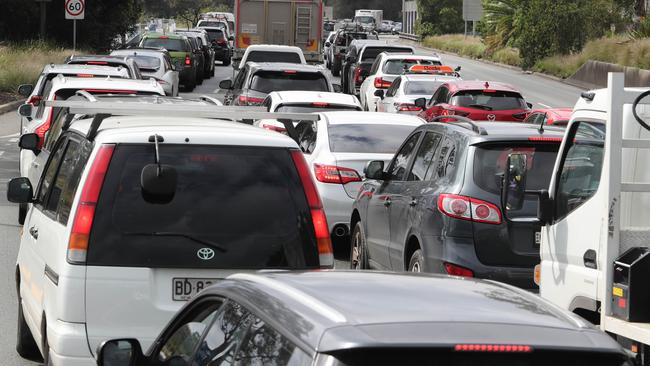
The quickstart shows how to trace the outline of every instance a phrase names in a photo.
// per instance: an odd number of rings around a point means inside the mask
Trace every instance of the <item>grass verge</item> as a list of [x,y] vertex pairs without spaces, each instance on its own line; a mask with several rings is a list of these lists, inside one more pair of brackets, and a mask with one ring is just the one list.
[[425,38],[422,43],[424,46],[455,53],[467,57],[478,59],[483,59],[514,66],[519,66],[521,62],[518,49],[512,48],[504,48],[490,53],[479,37],[465,36],[461,34],[450,34],[452,35],[430,36]]
[[31,83],[35,82],[46,64],[51,63],[60,63],[64,61],[67,56],[71,55],[72,51],[62,48],[54,46],[45,42],[35,41],[19,44],[0,44],[0,92],[15,93],[17,88],[20,84]]

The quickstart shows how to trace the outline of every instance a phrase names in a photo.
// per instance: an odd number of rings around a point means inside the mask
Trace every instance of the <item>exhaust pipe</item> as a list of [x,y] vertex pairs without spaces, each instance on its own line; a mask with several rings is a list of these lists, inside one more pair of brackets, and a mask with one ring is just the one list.
[[343,236],[347,235],[347,228],[346,230],[345,226],[337,226],[334,230],[334,235],[338,237],[343,237]]

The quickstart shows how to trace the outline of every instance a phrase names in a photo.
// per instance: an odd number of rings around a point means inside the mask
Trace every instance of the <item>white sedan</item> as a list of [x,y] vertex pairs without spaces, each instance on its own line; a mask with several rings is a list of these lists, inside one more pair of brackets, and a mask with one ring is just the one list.
[[168,51],[164,50],[146,49],[123,49],[112,51],[111,56],[125,56],[133,59],[138,66],[144,78],[154,77],[163,88],[167,96],[178,96],[179,90],[179,71],[176,70]]
[[360,88],[360,100],[365,109],[369,111],[377,111],[376,106],[378,99],[375,95],[375,91],[379,89],[386,89],[390,86],[394,79],[408,71],[413,65],[423,65],[432,66],[441,65],[441,58],[437,55],[423,55],[401,54],[382,53],[376,59],[370,70],[370,75],[365,79]]
[[429,99],[442,83],[459,80],[459,78],[452,76],[421,74],[410,74],[408,75],[402,75],[395,79],[389,88],[385,91],[381,89],[377,90],[375,95],[378,99],[376,104],[378,112],[399,113],[416,115],[423,109],[416,105],[415,101],[420,98],[424,98]]

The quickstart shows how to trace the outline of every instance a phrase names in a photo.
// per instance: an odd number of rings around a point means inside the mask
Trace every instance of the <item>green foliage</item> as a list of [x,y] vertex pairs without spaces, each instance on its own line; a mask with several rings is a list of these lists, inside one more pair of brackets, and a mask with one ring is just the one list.
[[384,19],[397,21],[401,21],[402,2],[399,0],[356,0],[352,1],[348,0],[324,0],[325,5],[334,7],[334,16],[339,19],[346,19],[344,18],[353,19],[356,9],[378,9],[383,10]]
[[464,31],[464,23],[462,19],[462,1],[454,0],[417,0],[418,13],[419,13],[418,23],[416,26],[416,32],[421,36],[458,33]]
[[425,46],[444,51],[452,52],[463,56],[478,59],[484,59],[514,66],[521,65],[521,60],[518,50],[510,47],[502,48],[493,52],[489,52],[487,46],[483,43],[479,37],[465,36],[462,34],[448,34],[450,35],[432,36],[427,37],[422,41]]

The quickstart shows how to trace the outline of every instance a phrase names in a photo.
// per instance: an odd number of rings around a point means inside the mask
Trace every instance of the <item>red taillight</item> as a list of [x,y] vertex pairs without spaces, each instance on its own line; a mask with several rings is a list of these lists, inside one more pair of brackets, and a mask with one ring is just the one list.
[[297,74],[297,71],[295,70],[284,70],[283,73],[286,74]]
[[[53,108],[49,107],[47,111],[48,115],[46,122],[39,126],[35,129],[34,133],[38,135],[39,139],[37,146],[38,149],[41,149],[44,143],[44,139],[45,135],[49,130],[50,129],[53,118],[54,111]],[[53,99],[54,100],[56,100],[56,94]]]
[[520,112],[522,113],[517,113],[512,115],[515,119],[524,120],[526,118],[527,114],[527,112]]
[[160,36],[159,39],[169,39],[169,37],[167,36]]
[[222,45],[226,45],[227,43],[226,39],[222,39],[224,38],[217,40],[217,44]]
[[348,168],[329,165],[314,164],[314,168],[316,179],[320,182],[327,183],[346,184],[350,182],[354,182],[362,180],[360,176],[356,170]]
[[313,101],[312,106],[317,107],[321,107],[325,108],[329,106],[329,103],[323,102],[314,102]]
[[562,142],[563,137],[529,137],[528,139],[529,141],[540,142]]
[[272,131],[277,132],[283,133],[286,132],[286,128],[269,124],[262,124],[262,128]]
[[399,112],[417,112],[422,111],[422,108],[417,106],[413,104],[408,104],[405,103],[401,104],[397,104],[396,106]]
[[451,194],[441,194],[438,198],[438,208],[440,212],[450,217],[477,222],[492,224],[500,224],[502,220],[500,209],[495,205],[488,202],[469,197]]
[[186,54],[185,60],[184,62],[186,66],[191,66],[192,64],[192,62],[189,56],[187,55]]
[[389,88],[392,84],[392,82],[384,79],[380,77],[375,77],[374,82],[374,84],[375,88],[380,89],[385,89]]
[[83,188],[72,226],[71,234],[69,239],[67,256],[68,262],[74,264],[85,263],[88,248],[88,244],[97,202],[103,185],[104,180],[114,149],[115,145],[102,145],[99,149],[90,169]]
[[466,117],[470,115],[470,113],[461,111],[455,109],[447,108],[448,109],[442,109],[441,114],[441,115],[445,116],[446,115],[453,115],[457,116]]
[[309,172],[309,169],[302,153],[297,150],[292,150],[291,155],[302,182],[303,187],[310,209],[316,237],[320,263],[321,268],[332,268],[334,264],[333,250],[326,218],[322,203],[314,182]]
[[357,84],[361,82],[361,70],[360,68],[356,68],[354,74],[354,79]]
[[474,277],[474,275],[473,271],[464,267],[453,264],[447,262],[443,262],[444,267],[447,274],[455,276],[466,277]]
[[264,101],[264,100],[265,99],[261,98],[252,97],[244,95],[240,95],[238,99],[239,101],[239,105],[246,106],[257,106],[261,105]]
[[77,74],[76,77],[85,78],[92,78],[95,76],[91,74]]
[[528,345],[522,345],[500,344],[458,344],[454,346],[454,351],[467,352],[493,352],[516,353],[528,353],[533,351],[532,347]]
[[87,64],[92,65],[108,65],[109,63],[105,61],[88,61]]
[[30,98],[27,102],[27,104],[31,104],[34,106],[38,106],[43,98],[42,96],[38,95],[33,95],[35,96],[31,96]]

